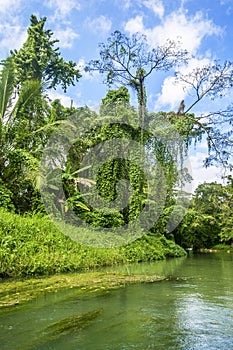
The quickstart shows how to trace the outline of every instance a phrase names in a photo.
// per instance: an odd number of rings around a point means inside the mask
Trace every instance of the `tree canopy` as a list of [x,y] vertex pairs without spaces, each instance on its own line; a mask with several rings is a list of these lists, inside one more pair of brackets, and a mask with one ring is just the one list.
[[30,25],[27,31],[27,39],[20,50],[12,50],[11,55],[14,61],[15,67],[15,83],[18,85],[27,80],[37,80],[43,83],[46,83],[46,87],[55,89],[60,84],[65,93],[69,85],[75,85],[75,84],[81,76],[76,63],[73,61],[66,61],[62,58],[58,47],[54,46],[60,40],[52,39],[54,33],[50,30],[45,29],[46,17],[39,19],[33,14],[30,19]]
[[[149,47],[145,36],[137,33],[129,37],[117,30],[107,39],[107,43],[99,43],[99,59],[90,61],[86,68],[87,72],[96,70],[105,75],[105,82],[110,85],[115,84],[121,84],[131,86],[137,93],[142,128],[144,127],[146,104],[146,91],[145,80],[155,71],[166,71],[177,68],[181,64],[187,63],[190,58],[186,50],[181,49],[178,42],[168,41],[163,45],[156,48]],[[192,97],[192,102],[182,113],[183,120],[188,119],[191,126],[190,131],[191,135],[195,129],[199,129],[199,136],[207,137],[207,145],[209,153],[205,162],[206,166],[217,164],[232,169],[233,164],[232,153],[233,147],[232,114],[233,110],[232,105],[228,105],[225,109],[216,111],[211,111],[199,116],[195,116],[189,113],[195,105],[205,98],[209,98],[213,100],[219,97],[223,97],[233,86],[233,63],[229,61],[221,63],[216,61],[203,67],[195,68],[187,74],[182,74],[177,70],[176,75],[177,83],[181,83]]]

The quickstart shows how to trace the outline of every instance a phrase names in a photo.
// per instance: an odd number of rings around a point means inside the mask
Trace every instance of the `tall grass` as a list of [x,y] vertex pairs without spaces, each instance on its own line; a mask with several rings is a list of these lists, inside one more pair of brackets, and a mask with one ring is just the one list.
[[181,256],[185,254],[184,250],[171,241],[167,241],[164,237],[149,236],[145,235],[139,239],[126,246],[115,248],[94,248],[80,244],[61,233],[48,217],[24,217],[1,209],[0,212],[0,277],[17,277],[37,275],[48,275],[58,273],[84,271],[105,266],[129,262],[146,261],[150,261],[167,258],[165,256]]

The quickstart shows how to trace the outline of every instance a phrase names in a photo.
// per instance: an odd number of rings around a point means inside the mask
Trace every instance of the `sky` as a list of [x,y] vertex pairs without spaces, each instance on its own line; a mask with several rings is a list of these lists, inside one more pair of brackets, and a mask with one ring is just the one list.
[[[70,87],[65,95],[59,88],[49,94],[52,99],[59,98],[64,105],[69,106],[72,98],[76,107],[86,105],[93,107],[98,106],[109,89],[103,82],[103,78],[97,74],[91,75],[83,71],[83,67],[92,59],[98,59],[98,44],[106,41],[112,32],[119,30],[129,36],[137,32],[145,34],[151,48],[161,45],[168,39],[179,40],[192,57],[188,65],[182,68],[183,72],[187,72],[193,68],[219,59],[222,63],[226,60],[233,61],[233,0],[87,0],[0,0],[0,59],[7,58],[11,49],[19,49],[26,39],[31,14],[41,17],[47,17],[46,28],[53,30],[54,38],[59,40],[58,46],[64,59],[76,61],[81,70],[82,77],[75,87]],[[147,82],[147,90],[148,110],[153,111],[176,111],[182,98],[189,103],[190,97],[181,86],[174,85],[174,70],[164,74],[156,73],[151,75]],[[207,154],[204,141],[197,148],[192,150],[189,157],[191,164],[194,189],[201,182],[221,181],[221,170],[215,167],[203,168],[203,160]],[[220,101],[206,101],[196,106],[192,112],[199,114],[208,110],[219,109],[223,103],[232,102],[233,91]],[[132,104],[136,104],[136,94],[130,90]]]

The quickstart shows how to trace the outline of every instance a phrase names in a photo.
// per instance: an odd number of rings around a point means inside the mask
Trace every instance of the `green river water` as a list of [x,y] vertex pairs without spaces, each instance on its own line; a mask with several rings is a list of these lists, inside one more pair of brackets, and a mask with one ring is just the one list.
[[[159,282],[130,285],[123,288],[94,293],[77,294],[71,289],[54,293],[48,293],[28,303],[23,307],[6,312],[0,312],[0,350],[7,350],[126,350],[137,349],[144,350],[148,349],[209,350],[233,350],[233,254],[216,254],[191,255],[183,259],[174,259],[167,261],[118,267],[114,269],[129,273],[166,274],[167,279]],[[51,333],[51,324],[66,318],[84,314],[91,318],[84,326],[67,333]]]

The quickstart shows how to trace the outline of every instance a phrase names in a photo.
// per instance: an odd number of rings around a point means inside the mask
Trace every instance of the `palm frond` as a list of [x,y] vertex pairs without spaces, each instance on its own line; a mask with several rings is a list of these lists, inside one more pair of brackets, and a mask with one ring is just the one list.
[[38,98],[38,102],[41,99],[42,85],[38,80],[33,80],[31,81],[25,81],[22,85],[20,90],[20,94],[17,102],[14,108],[13,114],[16,115],[23,108],[31,103],[33,104],[36,103],[36,102]]
[[0,73],[0,122],[3,122],[3,119],[9,107],[11,106],[13,93],[14,89],[14,66],[11,58],[7,58],[7,59],[3,61],[2,65],[3,65],[2,69]]

